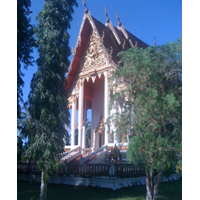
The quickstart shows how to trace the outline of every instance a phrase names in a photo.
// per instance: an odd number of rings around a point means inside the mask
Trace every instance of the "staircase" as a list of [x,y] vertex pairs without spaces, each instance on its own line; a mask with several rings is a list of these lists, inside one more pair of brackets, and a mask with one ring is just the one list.
[[[91,162],[87,160],[91,159],[89,160],[91,160],[92,157],[96,159],[98,158],[96,158],[97,156],[100,157],[98,155],[102,154],[104,152],[108,152],[108,146],[107,145],[103,145],[103,146],[99,148],[84,158],[82,157],[80,160],[80,164],[82,164],[86,162],[86,161]],[[96,154],[96,157],[93,157],[95,156]],[[91,164],[90,162],[89,164]]]
[[[109,158],[108,156],[112,148],[114,148],[115,143],[114,145],[114,143],[112,144],[105,145],[95,151],[94,153],[97,152],[97,157],[93,159],[93,160],[88,163],[89,164],[110,164]],[[120,152],[122,156],[121,164],[129,164],[127,160],[127,156],[126,152],[127,146],[129,144],[125,143],[118,143],[117,146],[120,150]],[[102,148],[104,148],[103,152],[102,149]],[[105,150],[106,148],[106,152]]]
[[88,162],[88,164],[109,164],[106,162],[106,158],[108,158],[107,154],[108,156],[108,152],[106,151],[102,151],[98,153],[97,153],[93,159]]
[[81,146],[80,148],[79,146],[69,151],[62,154],[62,157],[61,162],[68,163],[74,159],[80,156],[81,154]]
[[[110,152],[111,149],[114,148],[114,144],[107,144],[109,145],[104,145],[99,148],[93,152],[88,155],[85,155],[80,152],[82,151],[81,147],[77,147],[65,153],[63,153],[63,157],[61,160],[62,162],[72,164],[110,164],[110,162],[108,156]],[[126,159],[126,150],[121,150],[122,149],[124,149],[124,146],[128,144],[123,143],[125,144],[117,144],[118,149],[119,147],[122,157],[121,164],[129,164]]]

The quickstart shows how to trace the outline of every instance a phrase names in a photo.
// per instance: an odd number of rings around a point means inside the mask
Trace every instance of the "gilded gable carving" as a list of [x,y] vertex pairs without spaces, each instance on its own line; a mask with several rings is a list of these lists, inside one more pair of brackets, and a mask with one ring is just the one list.
[[94,69],[98,69],[96,68],[105,64],[105,60],[106,58],[102,48],[102,38],[99,38],[99,37],[95,31],[93,31],[93,32],[88,43],[86,47],[86,51],[85,51],[80,63],[81,68],[81,72],[86,71],[87,71]]
[[75,84],[75,88],[74,86],[75,89],[75,92],[79,91],[80,80],[78,79]]

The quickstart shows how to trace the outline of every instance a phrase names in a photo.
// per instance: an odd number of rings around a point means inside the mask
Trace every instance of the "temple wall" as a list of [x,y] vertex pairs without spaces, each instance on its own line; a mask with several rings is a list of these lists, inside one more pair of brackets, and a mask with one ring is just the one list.
[[[74,176],[60,175],[56,174],[49,177],[48,182],[49,183],[58,184],[62,184],[78,186],[88,186],[105,188],[109,188],[114,190],[119,189],[125,187],[131,186],[131,187],[139,185],[145,185],[146,183],[146,177],[144,176],[137,177],[123,178],[116,178],[116,176],[112,177],[108,176],[96,176],[91,178],[89,177],[78,177]],[[17,173],[17,179],[18,181],[33,182],[41,182],[41,174],[40,174],[39,174]],[[182,179],[182,175],[180,174],[172,174],[168,177],[163,176],[161,180],[161,182],[175,181],[178,180]],[[112,174],[111,167],[110,167],[109,173]],[[82,167],[81,165],[78,167]]]

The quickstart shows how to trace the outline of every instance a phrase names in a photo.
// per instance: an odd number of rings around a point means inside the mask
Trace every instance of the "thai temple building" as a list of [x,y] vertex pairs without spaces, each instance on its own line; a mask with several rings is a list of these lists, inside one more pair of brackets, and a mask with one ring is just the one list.
[[[139,39],[124,28],[116,11],[116,16],[118,23],[118,27],[113,26],[109,18],[105,7],[104,9],[106,17],[105,24],[103,24],[93,17],[91,15],[84,1],[85,10],[77,41],[75,48],[72,48],[72,53],[73,57],[66,78],[67,83],[66,88],[69,98],[68,108],[71,109],[71,127],[70,131],[71,135],[71,146],[65,146],[65,153],[63,153],[63,159],[66,163],[75,162],[75,160],[81,164],[86,163],[104,163],[109,162],[108,157],[109,154],[112,149],[117,148],[123,154],[125,155],[120,158],[122,163],[126,161],[126,151],[128,144],[128,139],[121,141],[119,141],[116,128],[111,123],[111,127],[105,124],[106,119],[117,110],[114,106],[109,110],[110,90],[108,83],[108,79],[112,71],[116,69],[119,59],[116,55],[121,51],[136,47],[146,48],[148,45]],[[88,118],[87,113],[87,109],[91,109],[91,130],[90,147],[86,149],[86,122]],[[78,130],[78,142],[75,144],[75,131]],[[79,124],[75,124],[77,120]]]
[[[127,162],[126,153],[129,141],[128,134],[124,134],[125,137],[119,137],[117,133],[117,129],[112,121],[107,125],[106,121],[113,113],[120,112],[120,108],[116,108],[115,105],[110,105],[110,94],[112,90],[111,86],[108,82],[110,76],[113,70],[117,68],[119,59],[116,55],[120,52],[134,47],[145,48],[149,46],[124,28],[116,12],[118,24],[117,28],[112,25],[105,8],[106,21],[105,25],[92,17],[84,1],[85,11],[79,33],[76,45],[72,50],[73,56],[66,78],[67,84],[65,88],[68,94],[68,107],[71,111],[70,131],[71,139],[70,137],[71,145],[65,146],[61,160],[62,166],[60,171],[50,176],[48,183],[81,186],[86,186],[108,188],[115,190],[124,187],[146,184],[145,167],[142,163],[136,166]],[[21,181],[37,182],[41,181],[40,171],[36,161],[32,161],[28,168],[27,162],[22,163],[18,163],[17,168],[18,172],[17,179]],[[173,174],[169,177],[162,177],[163,182],[182,179],[180,174]],[[91,118],[91,131],[90,138],[86,140],[87,118]],[[88,110],[91,110],[91,117],[87,117]],[[125,86],[119,85],[119,90]]]

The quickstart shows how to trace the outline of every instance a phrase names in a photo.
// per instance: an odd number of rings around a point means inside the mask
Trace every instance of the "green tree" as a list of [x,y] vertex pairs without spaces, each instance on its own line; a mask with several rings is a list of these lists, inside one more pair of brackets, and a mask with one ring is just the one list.
[[130,141],[127,153],[128,160],[136,164],[141,163],[145,164],[146,176],[146,200],[154,200],[156,199],[161,178],[165,171],[169,171],[178,164],[180,170],[182,131],[182,83],[181,79],[182,67],[182,39],[175,41],[162,46],[143,48],[133,48],[119,53],[120,60],[117,69],[112,75],[110,82],[113,88],[113,92],[111,96],[113,105],[120,107],[120,110],[114,118],[117,127],[118,133],[122,135],[126,133],[130,135]]
[[76,0],[52,0],[54,1],[45,0],[42,11],[37,16],[38,24],[35,30],[37,39],[36,43],[39,51],[39,58],[37,59],[38,71],[33,76],[31,83],[31,90],[28,98],[31,121],[28,129],[31,136],[31,142],[27,151],[26,152],[26,157],[32,157],[32,159],[37,160],[37,164],[41,172],[41,181],[40,200],[46,199],[47,183],[49,176],[59,170],[60,165],[60,155],[63,151],[64,145],[63,139],[67,132],[64,125],[69,124],[69,113],[67,107],[68,102],[65,87],[66,82],[65,77],[69,64],[68,56],[70,55],[69,40],[69,35],[67,31],[70,27],[70,21],[72,20],[73,6],[77,6]]
[[30,23],[30,17],[31,12],[28,8],[32,5],[30,0],[17,0],[17,115],[18,119],[20,117],[21,109],[20,102],[23,102],[23,98],[22,100],[23,95],[22,88],[24,84],[24,82],[22,78],[24,75],[21,70],[22,64],[21,66],[22,62],[26,70],[29,65],[32,65],[33,59],[31,55],[32,51],[33,53],[33,48],[35,44],[35,40],[33,36],[34,34],[33,30],[33,26]]
[[21,138],[22,137],[17,136],[17,161],[21,161],[23,152],[23,142]]
[[18,128],[20,138],[25,139],[29,138],[28,137],[28,133],[29,133],[27,129],[28,128],[26,128],[29,123],[30,119],[30,116],[27,105],[25,104],[27,103],[25,103],[22,108],[20,116],[17,120],[17,130]]

